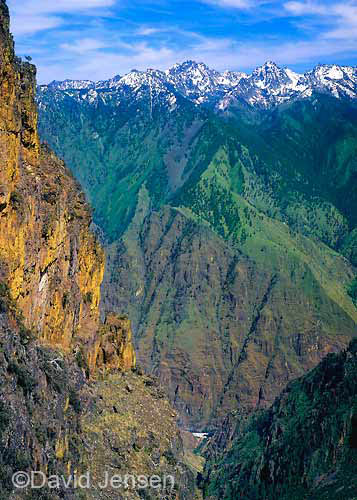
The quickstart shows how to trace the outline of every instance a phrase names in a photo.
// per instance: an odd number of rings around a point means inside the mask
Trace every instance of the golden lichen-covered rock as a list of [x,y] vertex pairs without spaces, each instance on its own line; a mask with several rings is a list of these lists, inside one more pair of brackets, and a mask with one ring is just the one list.
[[[70,353],[80,345],[92,373],[107,358],[102,354],[112,349],[116,354],[109,364],[117,366],[121,359],[125,370],[135,366],[135,356],[129,339],[120,334],[115,338],[110,338],[110,347],[103,345],[109,333],[104,337],[99,315],[100,289],[104,273],[104,252],[94,236],[90,231],[91,217],[85,198],[78,185],[62,162],[44,146],[40,147],[37,130],[37,110],[34,99],[36,68],[28,63],[24,63],[15,56],[13,40],[9,32],[9,16],[5,2],[0,0],[0,237],[0,280],[6,281],[12,297],[23,314],[26,327],[32,329],[43,343]],[[109,328],[108,324],[103,326],[104,330]]]
[[[118,369],[129,370],[136,366],[136,357],[132,342],[132,333],[130,320],[125,317],[119,317],[114,314],[109,314],[99,332],[99,337],[97,343],[95,361],[97,368],[104,367],[105,370]],[[91,367],[92,371],[96,367]]]
[[[9,202],[11,185],[18,179],[19,157],[21,152],[26,161],[33,163],[38,162],[39,143],[37,131],[37,113],[33,101],[33,96],[35,88],[35,67],[27,63],[23,63],[15,56],[13,40],[9,32],[9,16],[7,7],[4,0],[1,0],[0,5],[0,131],[0,149],[2,160],[0,179],[1,187],[6,190],[0,194]],[[24,149],[20,152],[19,143],[24,143]]]

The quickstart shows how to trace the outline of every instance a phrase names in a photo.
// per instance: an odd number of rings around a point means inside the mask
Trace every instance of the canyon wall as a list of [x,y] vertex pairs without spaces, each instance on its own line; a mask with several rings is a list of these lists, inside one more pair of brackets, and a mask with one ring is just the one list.
[[[37,111],[34,99],[36,86],[36,68],[28,62],[24,63],[15,56],[13,40],[9,32],[8,10],[5,3],[1,1],[0,80],[0,152],[1,156],[0,181],[0,279],[8,284],[11,296],[16,302],[24,317],[24,323],[45,344],[60,348],[65,352],[82,351],[91,371],[95,370],[98,363],[103,362],[106,350],[112,347],[105,344],[107,324],[101,326],[99,314],[100,288],[104,272],[104,252],[90,230],[91,214],[82,191],[65,166],[49,149],[40,146],[37,130]],[[118,341],[117,367],[122,361],[127,369],[135,365],[135,356],[131,343],[130,325],[124,320],[112,332],[111,345]]]

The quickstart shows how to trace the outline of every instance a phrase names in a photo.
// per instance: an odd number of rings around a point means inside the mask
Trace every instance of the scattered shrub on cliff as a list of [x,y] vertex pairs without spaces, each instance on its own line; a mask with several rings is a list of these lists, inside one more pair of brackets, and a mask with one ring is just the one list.
[[8,307],[8,288],[5,284],[0,282],[0,313],[4,313],[7,311]]
[[26,395],[27,394],[32,392],[36,384],[33,378],[28,370],[14,361],[11,361],[8,366],[8,371],[16,376],[18,385],[22,387]]
[[13,208],[16,209],[20,208],[23,202],[23,198],[20,192],[15,191],[11,193],[10,198],[10,202]]
[[78,367],[82,369],[87,374],[85,375],[89,376],[89,369],[88,365],[87,360],[81,348],[78,348],[78,349],[75,355],[76,356],[76,360]]
[[11,297],[9,288],[7,284],[3,282],[0,282],[0,313],[13,312],[15,312],[16,308],[15,302],[14,301]]
[[350,352],[355,355],[356,353],[357,355],[357,337],[353,339],[350,344],[349,349]]
[[3,433],[7,428],[10,421],[10,414],[8,409],[5,404],[1,401],[0,402],[0,440]]
[[64,292],[62,299],[62,306],[64,310],[69,301],[69,296],[71,295],[67,292]]
[[172,465],[176,465],[177,461],[172,451],[173,450],[168,450],[164,452],[163,455],[166,459],[169,464]]
[[76,413],[80,413],[82,408],[82,404],[80,399],[77,394],[76,391],[72,390],[70,390],[69,397],[69,403],[72,407]]
[[349,446],[353,449],[357,449],[357,414],[356,414],[352,416],[351,423],[351,428],[349,440]]
[[47,241],[49,238],[51,231],[51,223],[49,220],[45,220],[43,224],[42,229],[41,235],[44,240]]
[[92,292],[87,292],[84,297],[84,302],[85,304],[89,304],[92,303],[93,299],[93,295]]
[[47,192],[43,193],[42,198],[44,201],[54,206],[57,200],[57,193],[54,191],[49,191],[51,192]]
[[23,325],[23,323],[20,323],[19,329],[19,333],[22,344],[26,345],[27,344],[32,341],[36,338],[36,336],[33,331],[30,330]]

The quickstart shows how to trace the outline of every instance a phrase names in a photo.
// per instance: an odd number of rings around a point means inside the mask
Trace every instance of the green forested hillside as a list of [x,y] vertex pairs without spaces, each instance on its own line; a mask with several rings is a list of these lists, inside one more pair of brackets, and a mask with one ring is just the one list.
[[128,313],[133,320],[139,359],[147,369],[160,376],[185,425],[200,428],[213,425],[225,412],[238,404],[250,409],[269,405],[289,381],[316,365],[326,353],[340,351],[356,332],[357,312],[351,288],[356,272],[356,185],[357,111],[351,102],[317,94],[307,99],[294,101],[269,111],[258,112],[245,105],[217,114],[207,107],[199,107],[176,93],[174,105],[168,104],[161,94],[152,96],[144,89],[133,91],[102,90],[89,98],[88,91],[63,91],[46,87],[39,90],[41,135],[66,161],[83,185],[94,208],[94,218],[107,240],[107,270],[103,290],[103,308]]
[[289,384],[270,409],[256,414],[249,419],[237,419],[231,448],[228,452],[218,456],[208,451],[208,460],[202,482],[205,498],[224,500],[275,500],[279,498],[283,500],[352,500],[356,498],[357,492],[357,343],[355,339],[346,351],[338,355],[329,355],[312,371],[300,379]]

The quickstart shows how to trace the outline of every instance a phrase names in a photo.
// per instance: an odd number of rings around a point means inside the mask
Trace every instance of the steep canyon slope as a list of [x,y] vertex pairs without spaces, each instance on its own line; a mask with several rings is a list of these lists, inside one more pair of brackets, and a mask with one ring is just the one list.
[[240,407],[249,410],[270,405],[286,384],[317,364],[328,352],[339,352],[356,333],[357,309],[348,292],[356,274],[356,151],[357,112],[354,97],[355,67],[341,71],[346,80],[331,81],[332,68],[318,68],[304,79],[305,91],[286,92],[287,75],[271,63],[257,70],[250,78],[241,80],[237,87],[222,90],[221,80],[203,65],[187,62],[170,73],[148,70],[97,83],[57,82],[38,88],[41,136],[63,157],[83,186],[94,207],[94,219],[105,242],[108,256],[103,288],[103,311],[113,310],[131,315],[139,361],[148,371],[160,376],[186,427],[201,429],[215,426],[229,409]]
[[[227,436],[224,428],[217,434],[206,451],[208,459],[202,483],[206,499],[221,500],[275,500],[279,498],[283,500],[355,500],[357,492],[357,418],[357,340],[355,339],[345,351],[337,355],[331,353],[312,371],[289,385],[268,410],[262,411],[249,418],[238,416],[232,417],[232,436]],[[222,443],[229,447],[229,451],[222,453]]]

